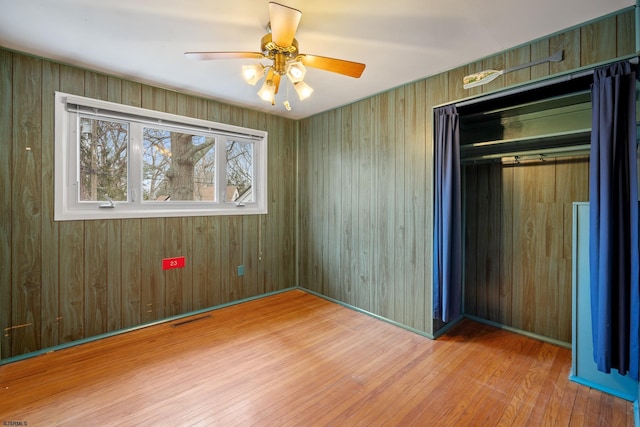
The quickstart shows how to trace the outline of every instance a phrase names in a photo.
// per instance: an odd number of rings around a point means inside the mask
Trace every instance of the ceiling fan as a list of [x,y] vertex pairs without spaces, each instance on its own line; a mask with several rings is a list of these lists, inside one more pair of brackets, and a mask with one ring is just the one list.
[[[246,65],[242,67],[243,76],[248,83],[254,85],[265,76],[265,80],[257,95],[264,100],[275,104],[275,96],[278,92],[281,76],[287,76],[293,85],[300,100],[304,100],[314,92],[312,88],[303,81],[306,71],[305,66],[332,72],[359,79],[365,68],[365,64],[339,59],[299,53],[295,34],[302,15],[302,11],[274,2],[269,2],[270,21],[267,28],[269,32],[261,39],[261,52],[185,52],[187,58],[195,60],[245,59],[267,59],[273,62],[265,67],[262,63],[251,65]],[[291,109],[287,99],[284,103],[286,110]]]

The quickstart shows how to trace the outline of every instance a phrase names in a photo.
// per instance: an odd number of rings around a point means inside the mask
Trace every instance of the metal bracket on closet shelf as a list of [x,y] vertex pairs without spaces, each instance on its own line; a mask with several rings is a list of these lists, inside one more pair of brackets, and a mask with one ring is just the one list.
[[518,164],[525,161],[531,161],[544,162],[549,159],[560,158],[573,157],[589,155],[589,150],[587,147],[586,149],[571,151],[548,153],[529,154],[509,156],[505,157],[501,157],[500,160],[503,163],[510,163],[512,162]]

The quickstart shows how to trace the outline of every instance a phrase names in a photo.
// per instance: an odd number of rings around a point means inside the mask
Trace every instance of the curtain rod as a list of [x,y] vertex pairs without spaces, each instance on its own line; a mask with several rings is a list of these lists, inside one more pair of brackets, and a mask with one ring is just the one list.
[[[588,69],[579,70],[558,76],[553,76],[532,83],[526,84],[510,89],[504,89],[493,92],[486,95],[482,95],[469,99],[453,103],[457,107],[461,107],[468,106],[487,101],[501,98],[506,96],[513,95],[553,85],[554,84],[565,82],[585,77],[592,75],[596,68],[617,62],[626,60],[635,65],[639,65],[639,58],[637,54],[619,58],[613,60],[591,65]],[[451,105],[451,103],[441,105]]]

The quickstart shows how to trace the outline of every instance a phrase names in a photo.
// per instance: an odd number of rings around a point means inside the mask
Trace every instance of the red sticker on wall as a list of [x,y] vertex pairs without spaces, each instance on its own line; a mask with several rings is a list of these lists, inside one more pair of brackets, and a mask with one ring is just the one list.
[[174,257],[172,258],[167,258],[163,259],[162,264],[163,270],[178,268],[183,268],[185,265],[185,257]]

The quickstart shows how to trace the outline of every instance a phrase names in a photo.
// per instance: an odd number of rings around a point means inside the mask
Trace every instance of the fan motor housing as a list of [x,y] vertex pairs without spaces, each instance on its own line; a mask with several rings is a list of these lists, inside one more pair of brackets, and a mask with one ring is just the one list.
[[277,53],[281,53],[286,55],[287,57],[292,58],[296,57],[298,54],[298,41],[294,38],[290,46],[284,47],[278,46],[272,39],[272,35],[269,33],[262,37],[261,42],[261,50],[265,56],[271,58]]

